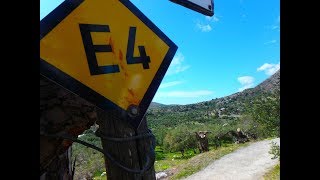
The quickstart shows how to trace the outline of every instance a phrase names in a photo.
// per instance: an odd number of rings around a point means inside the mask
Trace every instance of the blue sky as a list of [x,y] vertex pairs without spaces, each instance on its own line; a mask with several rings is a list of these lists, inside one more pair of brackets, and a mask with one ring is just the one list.
[[[229,95],[257,85],[275,72],[280,66],[280,0],[264,0],[260,1],[248,0],[214,0],[215,14],[213,17],[208,17],[179,5],[173,3],[168,0],[130,0],[135,5],[174,42],[178,45],[178,50],[153,100],[153,101],[165,104],[189,104],[213,99]],[[40,20],[63,1],[62,0],[40,0]]]

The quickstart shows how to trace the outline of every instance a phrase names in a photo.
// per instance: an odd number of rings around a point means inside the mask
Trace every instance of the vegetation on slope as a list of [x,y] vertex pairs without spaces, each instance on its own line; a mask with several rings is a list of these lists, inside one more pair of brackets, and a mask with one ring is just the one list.
[[[228,132],[237,130],[239,128],[249,136],[263,139],[269,137],[279,136],[280,122],[280,72],[277,73],[256,87],[233,94],[229,96],[195,104],[183,105],[165,105],[157,103],[152,103],[148,110],[147,115],[148,125],[156,136],[156,142],[157,146],[155,167],[157,171],[162,171],[177,166],[188,171],[193,172],[199,169],[204,165],[189,167],[186,162],[192,157],[199,153],[197,149],[197,145],[195,137],[195,132],[200,131],[209,131],[208,138],[210,148],[214,150],[209,153],[217,153],[225,147],[231,146],[236,147],[234,138]],[[99,177],[105,170],[103,157],[100,153],[78,144],[73,144],[74,154],[77,158],[75,179],[82,177]],[[89,129],[81,139],[101,147],[100,139],[95,136]],[[188,174],[185,170],[181,170],[181,174],[176,177],[182,177]]]

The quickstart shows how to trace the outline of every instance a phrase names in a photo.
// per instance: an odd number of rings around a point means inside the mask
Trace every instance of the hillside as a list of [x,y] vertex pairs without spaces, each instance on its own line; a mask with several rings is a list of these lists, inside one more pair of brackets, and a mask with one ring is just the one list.
[[155,102],[151,102],[150,106],[148,107],[151,108],[159,108],[167,106],[167,105]]
[[258,90],[260,90],[268,92],[280,91],[280,70],[279,70],[269,78],[264,81],[258,85],[255,89]]
[[269,96],[274,93],[280,91],[280,69],[275,74],[270,77],[255,87],[220,98],[213,99],[209,101],[202,102],[194,104],[182,105],[165,105],[157,103],[152,103],[147,112],[148,123],[151,128],[160,127],[158,126],[173,127],[182,123],[191,123],[198,122],[196,123],[214,122],[227,122],[225,121],[236,119],[241,116],[245,109],[245,105],[253,101],[256,97],[261,96]]

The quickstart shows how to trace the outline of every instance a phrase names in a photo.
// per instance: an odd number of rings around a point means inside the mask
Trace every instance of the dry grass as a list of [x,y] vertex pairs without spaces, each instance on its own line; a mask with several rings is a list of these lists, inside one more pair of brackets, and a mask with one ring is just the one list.
[[202,153],[190,159],[184,163],[179,165],[178,166],[174,168],[173,175],[169,178],[172,179],[181,179],[181,178],[189,176],[201,170],[210,164],[214,161],[220,158],[225,155],[230,153],[242,147],[248,146],[251,143],[246,143],[244,144],[231,144],[224,146],[226,147],[221,147],[217,149],[213,149],[208,152]]
[[280,180],[280,164],[277,164],[277,165],[266,173],[263,177],[264,180]]

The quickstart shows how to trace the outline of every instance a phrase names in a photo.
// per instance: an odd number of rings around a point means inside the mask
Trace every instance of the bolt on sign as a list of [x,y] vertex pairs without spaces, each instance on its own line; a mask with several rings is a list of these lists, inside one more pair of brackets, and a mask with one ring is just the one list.
[[177,46],[154,24],[138,9],[128,0],[66,0],[40,21],[40,74],[44,76],[99,107],[104,110],[116,109],[122,112],[131,112],[130,121],[134,127],[138,127],[158,88],[177,50]]

